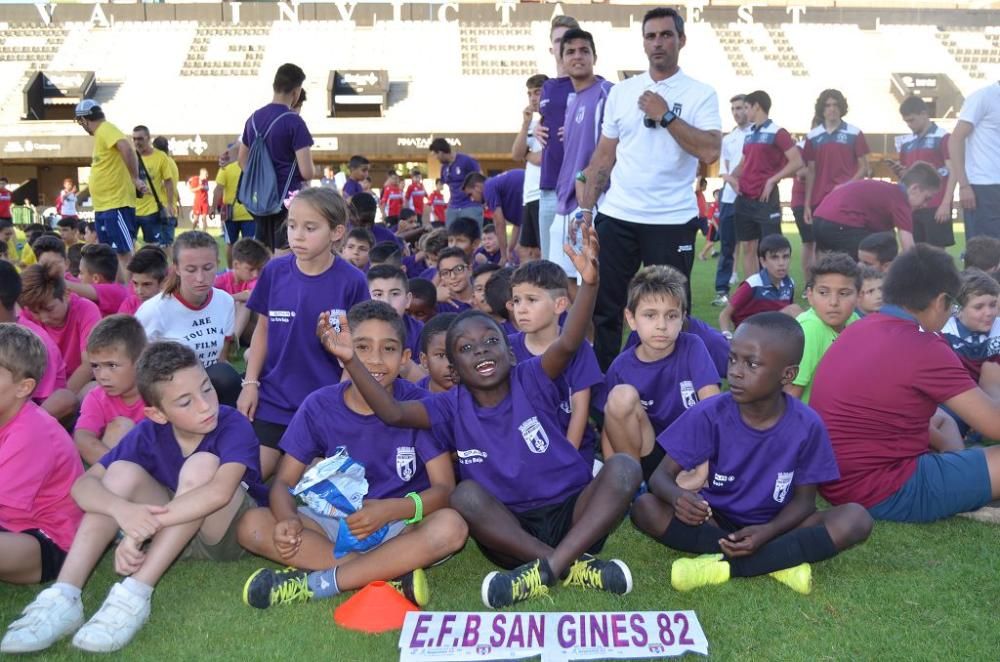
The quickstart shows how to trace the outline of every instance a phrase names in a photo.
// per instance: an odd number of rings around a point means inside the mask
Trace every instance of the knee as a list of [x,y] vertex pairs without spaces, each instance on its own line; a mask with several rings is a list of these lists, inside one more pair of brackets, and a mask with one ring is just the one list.
[[460,550],[465,544],[468,537],[468,527],[465,521],[457,511],[446,507],[434,514],[434,526],[429,528],[430,542],[436,556],[443,558]]
[[212,454],[204,452],[198,452],[189,457],[184,463],[179,474],[177,494],[185,493],[206,484],[212,480],[219,468],[219,458]]
[[237,540],[242,547],[255,552],[261,549],[264,538],[270,536],[270,530],[273,526],[273,517],[268,508],[258,508],[246,512],[237,522]]
[[637,498],[632,505],[630,513],[630,517],[634,525],[641,531],[651,536],[658,536],[662,534],[663,530],[656,530],[658,521],[662,520],[662,513],[664,504],[654,495],[650,493],[646,493]]
[[640,463],[632,457],[622,453],[617,453],[606,460],[601,472],[608,472],[611,486],[620,494],[630,498],[634,495],[642,481],[642,471]]
[[111,492],[119,496],[130,496],[148,474],[139,466],[131,462],[123,461],[115,461],[108,467],[101,480],[103,486]]
[[105,434],[114,433],[116,436],[124,434],[135,427],[135,423],[129,418],[120,416],[111,420],[106,427]]
[[836,531],[831,532],[831,536],[838,547],[842,549],[861,543],[869,538],[874,526],[874,520],[864,507],[856,503],[848,503],[839,507],[840,511]]
[[626,418],[641,408],[641,403],[639,394],[636,388],[629,384],[619,384],[611,389],[608,394],[605,409],[605,416],[621,420]]
[[468,480],[462,480],[452,492],[450,496],[450,506],[460,514],[466,521],[473,517],[482,510],[486,494],[482,487],[474,481]]

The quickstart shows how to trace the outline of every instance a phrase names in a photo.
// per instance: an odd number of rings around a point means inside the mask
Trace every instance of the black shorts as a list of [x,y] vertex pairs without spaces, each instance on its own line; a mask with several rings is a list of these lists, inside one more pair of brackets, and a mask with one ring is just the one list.
[[522,221],[518,244],[523,247],[528,248],[540,248],[539,221],[539,199],[523,204]]
[[847,226],[821,218],[813,217],[814,234],[818,252],[844,252],[854,260],[858,259],[858,247],[861,241],[873,232],[865,228]]
[[741,195],[737,197],[734,209],[734,226],[737,241],[754,241],[773,234],[781,234],[781,216],[780,197],[776,186],[768,201],[764,202]]
[[259,418],[255,418],[252,422],[252,426],[259,442],[261,446],[277,450],[282,437],[288,426],[264,421]]
[[664,449],[658,442],[654,440],[653,447],[649,454],[640,458],[640,463],[644,481],[648,483],[651,477],[662,461],[666,454]]
[[[576,493],[562,502],[519,513],[513,513],[523,530],[546,545],[554,548],[563,540],[573,526],[573,513],[580,493]],[[476,542],[484,555],[494,564],[507,569],[513,569],[529,560],[519,561],[493,551]],[[596,555],[602,550],[610,531],[591,546],[586,552]]]
[[39,529],[30,529],[17,532],[12,532],[0,525],[0,532],[18,533],[31,536],[38,541],[40,549],[41,578],[39,583],[47,583],[57,578],[67,554]]
[[934,217],[936,212],[935,208],[925,208],[913,210],[913,238],[916,243],[924,243],[943,248],[953,246],[955,242],[951,219],[944,223],[937,223]]
[[804,206],[797,206],[792,208],[793,215],[800,237],[802,243],[815,243],[813,225],[805,223],[804,218]]
[[287,215],[287,209],[283,208],[280,212],[266,216],[254,216],[256,234],[255,238],[264,243],[272,252],[276,249],[286,249],[289,247],[285,222]]

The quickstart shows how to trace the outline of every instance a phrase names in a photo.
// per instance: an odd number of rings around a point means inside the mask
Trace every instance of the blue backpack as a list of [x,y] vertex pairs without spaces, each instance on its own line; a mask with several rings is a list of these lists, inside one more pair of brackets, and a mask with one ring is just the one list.
[[266,139],[273,126],[284,116],[293,114],[290,110],[274,118],[263,134],[258,131],[252,115],[250,119],[255,136],[249,151],[246,166],[241,175],[237,190],[238,199],[254,217],[276,215],[281,209],[298,164],[293,162],[283,189],[278,189],[277,175],[266,144]]

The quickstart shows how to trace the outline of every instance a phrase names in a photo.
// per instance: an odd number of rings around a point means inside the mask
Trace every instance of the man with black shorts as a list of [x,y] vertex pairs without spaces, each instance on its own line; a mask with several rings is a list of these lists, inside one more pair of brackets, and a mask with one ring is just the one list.
[[782,178],[795,174],[803,165],[801,155],[789,133],[769,119],[771,100],[766,92],[758,90],[746,96],[747,111],[751,126],[744,143],[742,163],[731,174],[739,183],[739,193],[735,205],[735,225],[736,237],[740,244],[745,275],[758,272],[757,242],[769,234],[781,234],[781,210],[778,183]]
[[618,83],[608,93],[599,142],[586,169],[577,174],[577,204],[587,221],[593,219],[601,244],[600,283],[594,318],[596,351],[601,368],[606,370],[621,348],[623,316],[628,284],[640,265],[665,264],[675,267],[689,279],[694,261],[694,246],[698,229],[698,209],[693,186],[699,162],[714,163],[721,152],[721,123],[717,94],[712,87],[685,74],[678,65],[679,53],[686,43],[683,18],[674,9],[661,7],[646,12],[642,24],[643,46],[649,62],[649,70]]
[[543,145],[533,136],[538,120],[533,117],[538,112],[542,86],[549,78],[544,74],[535,74],[526,81],[528,104],[523,111],[521,128],[512,147],[512,159],[516,162],[525,162],[524,186],[522,194],[523,201],[522,220],[516,251],[519,263],[540,259],[539,213],[541,164]]
[[929,163],[946,182],[932,200],[924,206],[913,211],[913,237],[915,243],[927,243],[944,248],[955,244],[952,223],[952,203],[956,181],[951,171],[948,147],[949,133],[930,120],[930,111],[925,101],[918,96],[910,96],[900,105],[900,113],[903,120],[912,131],[911,135],[901,136],[896,139],[896,145],[899,156],[898,168],[893,165],[897,175],[919,161]]

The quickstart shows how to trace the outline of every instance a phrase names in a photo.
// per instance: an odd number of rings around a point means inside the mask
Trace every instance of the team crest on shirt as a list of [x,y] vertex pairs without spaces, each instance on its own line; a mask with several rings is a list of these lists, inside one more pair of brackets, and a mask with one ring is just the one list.
[[586,109],[584,106],[580,106],[577,111],[574,119],[577,124],[582,123],[585,117],[586,113]]
[[549,440],[543,427],[538,418],[533,416],[522,423],[518,428],[522,436],[530,451],[537,454],[545,453],[549,446]]
[[774,488],[773,497],[774,501],[780,503],[784,503],[793,479],[794,471],[790,472],[779,472],[777,476]]
[[673,106],[672,112],[678,117],[680,117],[682,113],[683,103],[675,102]]
[[843,144],[847,144],[848,140],[848,135],[845,133],[839,133],[836,138],[836,142]]
[[414,476],[416,469],[416,453],[414,447],[397,447],[396,456],[396,469],[398,477],[405,482],[409,482]]
[[698,402],[696,392],[692,381],[688,380],[685,380],[680,382],[679,386],[681,398],[685,409],[688,409],[694,406]]

